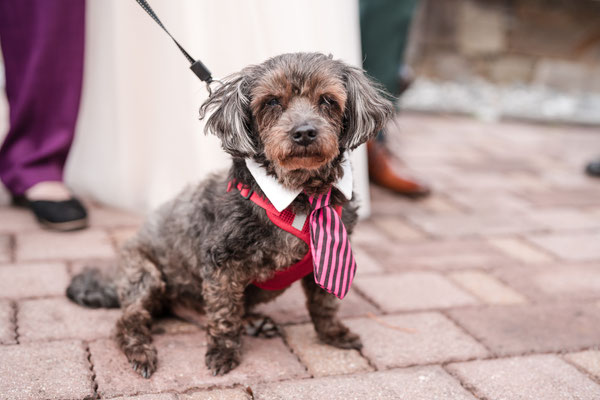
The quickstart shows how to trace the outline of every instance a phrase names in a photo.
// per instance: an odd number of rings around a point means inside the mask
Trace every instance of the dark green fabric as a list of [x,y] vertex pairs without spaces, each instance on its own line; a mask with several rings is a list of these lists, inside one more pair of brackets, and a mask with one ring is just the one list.
[[411,22],[418,0],[360,0],[360,17],[361,39],[363,58],[363,67],[369,75],[377,80],[394,96],[399,96],[398,77],[403,61]]

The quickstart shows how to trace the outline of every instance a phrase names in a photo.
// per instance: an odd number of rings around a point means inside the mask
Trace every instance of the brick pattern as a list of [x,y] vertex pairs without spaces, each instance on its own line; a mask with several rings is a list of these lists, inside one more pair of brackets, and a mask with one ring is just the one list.
[[15,314],[13,306],[10,302],[6,301],[0,301],[0,344],[14,344],[16,341],[16,335],[14,323],[14,314]]
[[248,391],[240,389],[217,389],[217,390],[198,392],[193,393],[184,395],[179,395],[178,398],[180,400],[252,400],[252,396]]
[[373,256],[366,250],[361,246],[353,246],[353,251],[357,265],[357,271],[356,273],[361,275],[382,273],[385,271],[376,257]]
[[486,273],[481,271],[462,271],[449,274],[451,279],[481,300],[487,303],[494,304],[517,304],[526,302],[525,297]]
[[92,228],[107,228],[114,229],[116,228],[125,230],[126,229],[137,229],[143,221],[143,216],[129,212],[104,206],[100,206],[92,203],[90,204],[89,223]]
[[206,340],[203,333],[184,335],[160,335],[155,337],[154,343],[157,347],[159,360],[158,368],[151,379],[144,379],[133,371],[125,357],[111,340],[94,341],[90,344],[91,360],[95,368],[98,393],[105,397],[127,394],[154,393],[162,391],[185,391],[194,388],[209,388],[215,386],[229,386],[238,383],[304,378],[308,376],[304,368],[284,345],[281,339],[260,339],[248,338],[243,345],[244,357],[241,365],[223,377],[215,377],[205,368],[204,357],[206,349]]
[[[299,282],[297,282],[273,302],[260,305],[255,310],[268,315],[276,322],[281,323],[295,323],[308,322],[310,318],[305,305],[306,301],[304,293]],[[340,302],[339,317],[357,317],[377,312],[377,308],[364,299],[356,290],[351,290],[347,296]]]
[[119,248],[124,245],[126,241],[133,237],[137,232],[139,228],[133,227],[120,227],[122,228],[110,229],[110,235],[112,240],[116,247]]
[[30,300],[19,303],[19,331],[21,343],[45,340],[74,339],[91,340],[110,336],[112,330],[120,314],[120,310],[112,310],[102,309],[90,310],[73,303],[65,297]]
[[12,240],[11,236],[7,235],[1,235],[0,233],[0,264],[5,263],[9,263],[12,259]]
[[65,264],[57,262],[50,263],[22,264],[13,264],[4,266],[0,266],[0,298],[8,298],[12,299],[32,297],[55,296],[62,296],[68,283],[69,278]]
[[360,399],[376,398],[382,400],[409,399],[414,400],[437,399],[472,400],[476,399],[464,389],[439,367],[428,367],[386,371],[366,374],[324,378],[299,381],[292,381],[259,385],[255,391],[255,400],[294,399],[319,400],[325,398],[333,400]]
[[533,356],[452,364],[447,369],[466,383],[467,387],[473,388],[474,393],[481,398],[492,399],[539,399],[552,400],[573,399],[590,400],[600,398],[600,386],[554,355],[535,355]]
[[389,274],[381,276],[368,276],[355,279],[355,286],[387,312],[407,311],[470,305],[479,303],[476,299],[450,282],[440,274],[429,272],[409,272],[398,274]]
[[115,252],[107,233],[102,230],[90,230],[62,233],[41,231],[24,233],[17,235],[16,247],[18,261],[40,261],[62,259],[105,258],[111,258],[115,256]]
[[312,324],[305,324],[289,326],[285,328],[286,341],[290,346],[293,351],[307,368],[308,372],[315,377],[363,372],[372,370],[367,360],[363,358],[357,350],[345,350],[336,348],[323,344],[317,337]]
[[589,374],[598,380],[600,377],[600,351],[596,350],[588,350],[580,352],[572,353],[564,355],[564,359],[565,359],[574,365],[584,370]]
[[504,269],[496,272],[503,280],[519,291],[538,301],[577,300],[595,300],[600,299],[600,271],[597,263],[553,263],[538,265],[531,265],[525,270],[518,267]]
[[3,207],[0,210],[0,221],[3,221],[0,225],[0,233],[11,233],[27,231],[38,231],[39,229],[34,218],[30,213],[23,209]]
[[15,400],[49,398],[55,399],[70,398],[82,398],[93,395],[92,373],[89,367],[86,353],[82,343],[76,341],[23,344],[16,346],[0,346],[0,393],[7,398]]
[[420,240],[427,237],[424,233],[409,225],[401,218],[397,217],[391,217],[374,217],[373,222],[375,226],[395,241],[409,241]]
[[600,261],[600,246],[597,245],[600,241],[600,232],[592,233],[578,233],[555,233],[543,235],[528,236],[528,240],[532,242],[553,254],[563,259],[571,261]]
[[415,242],[398,242],[390,246],[379,246],[375,248],[366,248],[366,252],[377,258],[384,269],[391,273],[400,270],[453,270],[469,268],[488,269],[495,267],[503,267],[518,260],[512,254],[508,254],[484,240],[474,239],[465,239],[453,240],[427,240]]
[[523,263],[527,264],[546,263],[551,261],[552,257],[521,239],[509,237],[507,238],[494,238],[489,240],[490,244],[511,257]]
[[574,3],[553,3],[550,8],[543,2],[532,0],[521,0],[513,7],[505,7],[503,3],[480,0],[451,0],[443,7],[433,0],[423,1],[423,14],[414,28],[413,41],[418,50],[409,62],[417,67],[418,72],[438,80],[459,81],[474,77],[498,84],[538,84],[565,91],[586,90],[598,91],[597,81],[592,73],[600,62],[596,45],[586,43],[587,33],[598,25],[594,18],[600,11],[600,7],[593,1],[581,1]]
[[515,234],[538,230],[542,228],[542,224],[536,222],[532,220],[524,213],[520,215],[516,215],[513,213],[491,212],[487,211],[466,215],[446,215],[442,216],[420,215],[409,216],[409,219],[416,225],[428,233],[432,235],[443,237],[466,237],[482,235],[498,235]]
[[160,394],[151,394],[136,396],[129,396],[123,397],[113,398],[113,400],[177,400],[177,398],[176,394],[170,393],[162,393]]
[[[206,316],[178,306],[173,314],[156,322],[151,328],[159,359],[158,370],[149,381],[136,375],[110,336],[121,310],[91,310],[73,304],[64,297],[70,277],[88,266],[111,268],[118,247],[136,232],[141,222],[139,216],[90,203],[91,229],[64,235],[41,230],[26,210],[0,206],[0,397],[14,399],[75,399],[91,398],[149,400],[350,399],[537,399],[600,399],[600,245],[600,192],[597,181],[580,176],[581,164],[600,149],[600,137],[581,127],[540,127],[516,123],[486,124],[459,118],[403,114],[400,121],[405,133],[397,150],[407,164],[428,179],[436,191],[422,202],[400,198],[380,188],[372,187],[372,218],[359,222],[352,237],[358,265],[354,286],[340,305],[339,318],[363,340],[361,351],[336,349],[318,341],[298,282],[274,301],[256,308],[280,325],[282,336],[270,339],[244,337],[242,365],[224,377],[213,377],[204,366]],[[455,14],[479,13],[479,9],[457,12],[453,2],[440,2],[434,14],[446,10]],[[436,29],[452,31],[451,27],[436,24]]]
[[462,359],[485,357],[488,353],[484,347],[441,314],[437,313],[419,313],[394,316],[386,316],[346,320],[347,325],[361,336],[364,346],[363,353],[378,369],[382,369],[422,364],[439,363]]
[[577,350],[598,345],[598,327],[600,323],[600,314],[596,305],[583,303],[561,303],[554,304],[521,305],[507,306],[493,306],[488,308],[452,310],[448,313],[470,333],[482,341],[486,346],[499,355],[508,355],[521,354],[529,352],[558,352],[568,350]]

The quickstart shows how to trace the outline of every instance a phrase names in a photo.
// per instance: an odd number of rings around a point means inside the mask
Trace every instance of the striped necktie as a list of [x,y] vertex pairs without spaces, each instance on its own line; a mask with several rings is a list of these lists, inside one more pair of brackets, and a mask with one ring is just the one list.
[[351,285],[356,269],[356,265],[347,233],[339,214],[329,205],[331,194],[331,188],[328,193],[315,197],[309,197],[309,201],[313,209],[310,216],[310,244],[314,267],[314,275],[316,283],[328,292],[333,294],[341,299],[346,295]]

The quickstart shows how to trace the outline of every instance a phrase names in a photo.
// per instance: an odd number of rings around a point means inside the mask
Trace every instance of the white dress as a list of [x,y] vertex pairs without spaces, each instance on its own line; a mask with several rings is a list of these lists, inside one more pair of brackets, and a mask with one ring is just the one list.
[[[217,138],[203,135],[203,123],[198,121],[198,108],[207,95],[204,85],[189,69],[189,64],[171,40],[133,0],[103,0],[87,2],[86,54],[83,96],[75,141],[67,164],[66,181],[75,191],[111,205],[146,212],[173,196],[187,184],[195,182],[212,172],[228,167],[229,157],[221,150]],[[150,0],[151,5],[167,28],[191,55],[202,60],[216,79],[237,71],[250,63],[259,63],[272,56],[286,52],[319,51],[360,66],[358,3],[353,0]],[[353,154],[355,189],[362,204],[363,216],[368,210],[368,193],[365,151],[360,149]]]

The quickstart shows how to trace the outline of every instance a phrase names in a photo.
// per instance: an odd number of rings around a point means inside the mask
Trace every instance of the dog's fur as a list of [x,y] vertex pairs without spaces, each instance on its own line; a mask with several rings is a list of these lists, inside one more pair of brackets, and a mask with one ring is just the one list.
[[[211,113],[205,129],[221,138],[222,146],[234,159],[228,174],[213,175],[198,185],[189,187],[149,217],[137,235],[122,247],[117,270],[106,277],[97,270],[88,270],[73,278],[66,294],[75,302],[90,307],[120,306],[123,311],[116,328],[116,340],[135,370],[146,378],[156,370],[157,358],[150,331],[151,319],[177,303],[204,311],[208,317],[206,364],[213,374],[224,374],[239,365],[243,317],[256,304],[274,299],[284,291],[264,291],[250,283],[269,279],[276,271],[285,269],[300,260],[308,250],[306,243],[274,225],[259,206],[241,196],[237,190],[225,191],[230,180],[242,181],[262,196],[261,191],[246,167],[244,158],[252,158],[288,188],[304,190],[291,205],[294,212],[310,213],[307,195],[325,193],[343,173],[341,166],[345,150],[352,150],[375,135],[392,115],[393,109],[381,90],[358,69],[318,53],[294,53],[274,57],[259,65],[249,66],[226,80],[201,107],[201,115]],[[348,330],[336,316],[338,300],[315,284],[313,273],[301,280],[307,299],[307,307],[319,338],[326,343],[343,348],[361,348],[360,338]],[[343,221],[350,234],[357,220],[355,207],[335,188],[332,193],[332,205],[343,205]],[[308,123],[315,128],[318,137],[308,146],[298,145],[291,137],[294,128]]]

